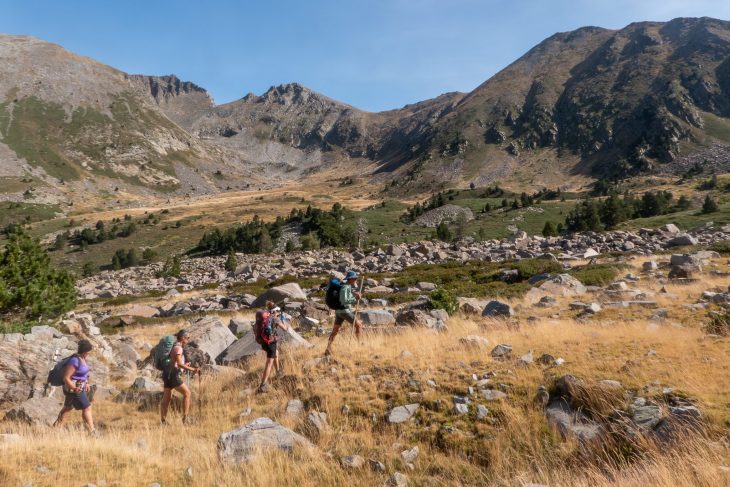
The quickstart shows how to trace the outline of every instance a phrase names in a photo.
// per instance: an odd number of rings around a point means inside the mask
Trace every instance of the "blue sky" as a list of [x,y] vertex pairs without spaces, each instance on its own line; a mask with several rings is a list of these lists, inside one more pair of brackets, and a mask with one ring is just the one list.
[[587,25],[618,28],[635,21],[650,20],[662,21],[681,16],[707,16],[730,20],[730,1],[726,0],[480,0],[289,0],[263,2],[223,0],[156,2],[133,0],[112,1],[48,0],[0,0],[0,33],[32,35],[59,44],[72,51],[90,57],[130,73],[173,74],[207,88],[218,104],[234,100],[250,92],[260,94],[273,85],[295,81],[334,98],[370,111],[395,108],[451,91],[470,91],[549,35]]

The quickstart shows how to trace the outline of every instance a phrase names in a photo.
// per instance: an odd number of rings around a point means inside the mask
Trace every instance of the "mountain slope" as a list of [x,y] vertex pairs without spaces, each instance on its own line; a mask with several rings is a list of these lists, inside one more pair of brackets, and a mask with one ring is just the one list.
[[[120,199],[176,193],[216,192],[222,189],[213,172],[236,165],[235,157],[227,155],[219,148],[205,143],[171,120],[140,88],[140,82],[122,72],[87,58],[70,53],[59,46],[25,36],[0,36],[0,133],[0,177],[32,179],[32,188],[42,195],[39,199],[60,202],[92,202],[101,197],[111,204]],[[9,189],[5,198],[16,200],[23,197]],[[191,111],[191,104],[179,110],[185,114]]]

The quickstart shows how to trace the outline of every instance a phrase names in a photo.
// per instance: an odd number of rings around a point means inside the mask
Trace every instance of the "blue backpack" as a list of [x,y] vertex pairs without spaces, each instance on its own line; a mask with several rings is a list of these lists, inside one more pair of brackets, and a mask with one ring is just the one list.
[[343,284],[341,280],[336,278],[332,278],[329,282],[326,292],[325,299],[325,304],[331,309],[336,310],[344,308],[340,302],[339,296]]

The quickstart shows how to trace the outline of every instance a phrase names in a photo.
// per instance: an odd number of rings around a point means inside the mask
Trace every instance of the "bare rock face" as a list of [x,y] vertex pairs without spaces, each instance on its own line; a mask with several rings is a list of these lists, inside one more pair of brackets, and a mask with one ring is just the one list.
[[261,417],[246,425],[232,431],[221,434],[219,438],[218,447],[219,457],[222,462],[230,464],[240,464],[256,458],[257,454],[270,449],[275,449],[292,452],[295,447],[313,448],[314,446],[304,437],[266,417]]
[[[0,404],[7,403],[20,403],[32,397],[38,397],[44,395],[47,375],[57,360],[73,354],[76,350],[77,344],[73,337],[64,336],[57,332],[57,336],[49,335],[43,332],[34,333],[0,335]],[[96,364],[90,359],[92,371]]]

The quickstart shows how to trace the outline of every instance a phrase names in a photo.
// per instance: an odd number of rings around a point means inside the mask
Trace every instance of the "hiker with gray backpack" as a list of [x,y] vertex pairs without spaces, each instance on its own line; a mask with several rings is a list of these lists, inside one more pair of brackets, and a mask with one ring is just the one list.
[[166,424],[166,418],[173,391],[179,392],[183,397],[183,424],[188,424],[191,401],[191,391],[182,378],[183,370],[196,374],[200,374],[200,368],[193,367],[185,362],[184,347],[190,340],[190,336],[187,331],[183,329],[174,336],[166,336],[161,339],[154,352],[154,366],[162,372],[163,385],[164,389],[160,405],[161,424]]
[[96,435],[92,414],[91,401],[93,397],[89,397],[93,389],[89,382],[90,378],[90,368],[87,359],[93,348],[91,342],[85,339],[78,342],[77,353],[59,361],[49,373],[47,383],[52,386],[62,386],[64,395],[64,404],[53,426],[62,426],[68,413],[72,410],[81,410],[83,420],[90,435]]

